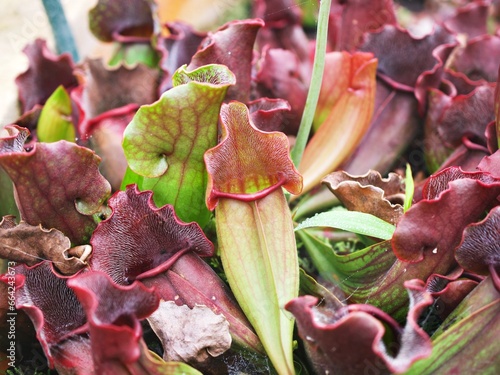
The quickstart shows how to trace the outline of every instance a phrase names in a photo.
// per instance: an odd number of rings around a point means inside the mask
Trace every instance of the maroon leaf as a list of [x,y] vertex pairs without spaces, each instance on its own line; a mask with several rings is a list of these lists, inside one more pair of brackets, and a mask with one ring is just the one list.
[[247,104],[249,109],[250,115],[252,121],[258,129],[269,132],[272,131],[284,131],[287,112],[290,111],[290,106],[286,100],[278,99],[261,98],[256,100],[252,101]]
[[456,148],[454,150],[439,167],[440,171],[450,167],[459,167],[463,170],[473,172],[478,170],[478,166],[485,156],[489,155],[488,149],[483,146],[481,146],[469,141],[465,137],[463,143]]
[[296,134],[304,108],[308,89],[308,84],[301,75],[301,63],[297,56],[291,51],[283,49],[273,48],[275,49],[264,48],[261,58],[260,68],[255,75],[256,89],[260,96],[275,98],[281,98],[285,100],[290,104],[291,110],[285,117],[283,131],[287,134]]
[[[74,293],[66,284],[66,279],[55,273],[50,262],[43,262],[31,267],[21,265],[15,267],[16,299],[16,308],[24,310],[33,322],[37,333],[37,337],[40,342],[51,368],[61,360],[57,355],[61,349],[57,347],[70,337],[82,332],[86,321],[84,312]],[[71,345],[75,351],[85,351],[81,349],[88,348],[89,342],[83,337],[81,341],[77,340]],[[7,275],[3,275],[0,280],[7,283]]]
[[463,73],[471,80],[475,82],[478,81],[483,84],[488,82],[493,83],[497,81],[498,73],[498,64],[496,63],[500,58],[500,37],[491,35],[484,35],[468,41],[465,47],[457,51],[447,65],[447,68]]
[[[490,154],[494,154],[499,149],[498,144],[496,126],[496,121],[492,121],[487,125],[485,135],[487,146],[488,151],[489,150]],[[495,172],[490,172],[493,173]]]
[[464,172],[460,167],[451,167],[429,177],[423,186],[422,193],[423,198],[430,200],[434,200],[438,198],[441,193],[449,188],[449,183],[455,180],[463,179],[467,178],[481,181],[486,184],[492,184],[498,181],[497,179],[488,173],[480,172]]
[[443,322],[448,316],[472,290],[478,285],[478,281],[463,277],[459,277],[463,274],[461,269],[456,269],[459,271],[448,276],[436,275],[432,275],[427,279],[426,288],[435,300],[435,313]]
[[92,349],[92,354],[97,373],[102,373],[107,368],[113,368],[113,364],[119,368],[115,361],[122,363],[136,362],[141,355],[142,329],[139,320],[145,318],[154,312],[159,304],[159,299],[152,289],[148,289],[138,282],[128,286],[119,286],[113,283],[108,275],[101,272],[87,272],[68,280],[68,286],[73,290],[84,309],[87,317]]
[[154,22],[150,2],[146,0],[99,0],[97,4],[89,12],[89,21],[90,29],[96,38],[102,41],[107,42],[115,41],[124,42],[136,42],[149,41],[154,29]]
[[24,50],[29,60],[29,69],[16,78],[16,83],[18,87],[22,113],[32,109],[37,104],[44,104],[51,94],[58,86],[63,85],[67,90],[77,86],[78,83],[76,78],[73,74],[74,65],[71,57],[68,53],[57,56],[49,51],[44,40],[40,39],[36,39],[33,43],[28,45]]
[[[430,34],[420,39],[413,38],[408,32],[393,25],[386,25],[378,32],[367,34],[364,42],[360,48],[361,51],[372,52],[379,61],[378,65],[377,76],[391,86],[399,90],[413,92],[420,75],[426,71],[431,71],[438,64],[443,64],[431,54],[435,48],[444,44],[451,44],[456,40],[451,34],[442,28],[438,27]],[[401,51],[406,51],[402,55]]]
[[83,140],[89,139],[92,148],[102,159],[102,163],[99,170],[110,183],[113,190],[115,191],[119,190],[128,164],[125,157],[122,145],[123,134],[126,127],[133,118],[138,108],[137,104],[130,104],[122,107],[110,110],[106,112],[80,124],[80,133]]
[[300,74],[303,79],[309,76],[311,68],[311,63],[310,59],[311,55],[310,43],[308,38],[304,31],[302,24],[302,12],[295,0],[256,0],[253,9],[254,17],[263,19],[265,23],[264,27],[258,32],[256,44],[258,50],[261,51],[265,48],[276,49],[284,49],[292,52],[301,63]]
[[[98,167],[100,159],[90,150],[65,141],[61,141],[53,143],[36,143],[29,152],[0,148],[0,163],[15,185],[18,206],[22,220],[32,225],[41,225],[45,228],[56,228],[68,236],[73,243],[80,244],[87,241],[95,227],[94,221],[90,215],[97,213],[110,193],[110,188],[109,184],[98,171]],[[19,133],[17,142],[8,136],[7,142],[15,142],[17,149],[26,135]]]
[[485,83],[484,80],[478,81],[473,81],[469,78],[463,73],[453,70],[449,69],[446,67],[442,75],[442,81],[441,90],[448,95],[453,97],[457,95],[466,95],[471,93],[475,89]]
[[[442,253],[449,254],[458,246],[463,231],[467,225],[478,220],[485,210],[489,209],[497,203],[497,197],[500,193],[500,181],[484,173],[475,174],[463,172],[457,168],[449,168],[433,177],[424,188],[423,199],[410,208],[400,220],[393,235],[392,242],[394,252],[400,259],[410,262],[418,262],[433,255]],[[476,179],[462,177],[476,177]]]
[[[22,131],[28,131],[26,135],[26,139],[24,142],[24,149],[30,149],[35,142],[37,137],[36,134],[36,130],[38,122],[43,106],[38,104],[36,104],[32,109],[25,112],[12,123],[12,126],[17,126],[21,128],[27,128]],[[8,128],[6,126],[4,129]],[[0,139],[0,143],[2,142]]]
[[80,102],[81,110],[83,110],[87,119],[95,117],[107,111],[130,104],[142,105],[151,103],[157,99],[157,89],[158,71],[143,64],[138,64],[132,68],[122,65],[116,68],[106,67],[104,63],[101,59],[88,59],[84,65],[85,70],[83,74],[85,81],[81,95]]
[[483,158],[479,164],[477,165],[477,169],[484,172],[487,172],[496,177],[500,177],[500,151],[498,150],[492,154]]
[[362,174],[371,169],[376,170],[384,174],[388,172],[402,152],[414,141],[419,129],[420,119],[417,114],[417,101],[413,94],[394,89],[378,78],[375,93],[375,109],[371,123],[366,133],[358,146],[342,165],[342,169],[352,174]]
[[[445,67],[447,60],[455,50],[459,44],[458,41],[452,41],[438,46],[432,51],[432,55],[436,61],[436,63],[432,69],[425,71],[419,76],[415,89],[415,96],[417,99],[419,104],[418,108],[420,116],[423,116],[427,108],[427,99],[429,89],[441,87],[442,88],[448,87],[450,91],[456,90],[455,89],[452,84],[445,79],[447,72],[453,72]],[[463,81],[463,77],[469,83],[467,79],[464,75],[460,74]]]
[[[395,332],[399,339],[399,347],[386,348],[382,341],[385,329],[382,323],[386,323],[391,327],[395,325],[391,318],[379,310],[369,305],[353,305],[334,311],[322,309],[321,306],[314,306],[317,302],[316,298],[309,296],[295,298],[284,307],[293,313],[296,318],[300,336],[308,348],[314,366],[318,373],[329,372],[343,374],[364,374],[369,368],[384,373],[388,372],[400,373],[409,369],[412,363],[419,359],[427,357],[431,352],[431,343],[429,338],[417,324],[418,318],[424,309],[432,303],[432,297],[426,292],[420,280],[412,280],[404,283],[410,296],[410,308],[405,328]],[[390,352],[395,352],[395,357],[391,356]]]
[[255,2],[253,11],[257,17],[261,18],[264,20],[266,27],[278,28],[293,24],[297,24],[301,22],[301,17],[302,17],[300,9],[296,4],[294,0],[257,0]]
[[251,73],[253,57],[253,47],[258,30],[264,25],[263,21],[259,19],[248,19],[246,20],[238,20],[232,21],[222,26],[215,33],[209,33],[206,39],[201,43],[200,47],[196,53],[192,58],[187,70],[193,70],[202,66],[215,63],[225,65],[236,75],[236,84],[228,89],[226,100],[237,100],[245,103],[249,101],[251,78]]
[[170,35],[166,36],[160,35],[156,47],[161,55],[160,66],[163,73],[162,81],[159,88],[160,94],[172,88],[172,74],[181,66],[190,63],[191,59],[196,52],[202,40],[206,37],[206,33],[198,32],[194,30],[190,25],[182,22],[172,22],[164,25]]
[[458,9],[455,14],[444,22],[444,26],[451,31],[458,34],[466,34],[469,39],[488,33],[487,28],[487,21],[489,9],[489,4],[486,2],[476,2],[474,1]]
[[490,211],[485,219],[478,223],[470,225],[464,230],[462,240],[459,246],[456,250],[455,256],[461,267],[468,271],[483,275],[487,275],[491,269],[495,269],[497,273],[500,273],[500,205]]
[[93,255],[89,262],[91,269],[103,271],[112,277],[114,282],[124,285],[128,284],[137,279],[143,279],[157,275],[165,271],[181,256],[188,251],[193,251],[202,256],[212,256],[214,251],[213,244],[206,238],[198,224],[194,223],[187,224],[180,222],[170,204],[157,209],[152,199],[152,191],[138,192],[136,185],[128,185],[126,191],[118,192],[110,198],[109,205],[113,211],[112,215],[107,219],[99,224],[92,236],[91,243],[94,250]]
[[470,139],[481,145],[486,145],[485,132],[487,125],[494,120],[494,88],[486,85],[477,87],[474,91],[467,95],[460,95],[451,97],[437,90],[431,90],[427,115],[425,126],[425,145],[431,169],[436,170],[438,166],[442,164],[452,151],[462,143],[464,138]]
[[368,31],[374,31],[387,24],[396,25],[396,17],[392,0],[353,0],[343,1],[337,0],[332,2],[328,35],[332,48],[336,50],[345,50],[350,51],[356,47],[362,42],[364,33]]

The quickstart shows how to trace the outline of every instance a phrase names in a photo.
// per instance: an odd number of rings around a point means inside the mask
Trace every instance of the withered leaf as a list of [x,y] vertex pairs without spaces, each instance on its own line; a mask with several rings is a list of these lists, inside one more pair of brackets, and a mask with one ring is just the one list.
[[70,275],[75,273],[82,268],[86,266],[86,260],[91,252],[91,245],[84,245],[71,248],[71,242],[63,233],[56,229],[45,230],[41,225],[37,226],[30,225],[23,221],[18,224],[15,223],[13,216],[5,216],[0,223],[0,257],[31,266],[46,260],[53,262],[55,267],[62,273],[66,275]]
[[398,175],[394,173],[390,173],[388,177],[384,179],[377,171],[371,170],[364,175],[360,176],[354,176],[342,171],[333,172],[323,179],[323,183],[330,189],[345,206],[348,210],[357,211],[372,214],[395,225],[403,213],[404,185],[403,179]]
[[231,336],[229,330],[229,323],[222,314],[218,315],[213,312],[210,308],[201,305],[197,305],[190,309],[187,305],[177,306],[174,301],[164,301],[162,300],[158,309],[148,319],[151,326],[162,342],[165,351],[164,358],[167,361],[181,361],[189,363],[201,363],[211,356],[215,357],[220,355],[230,348],[231,344]]

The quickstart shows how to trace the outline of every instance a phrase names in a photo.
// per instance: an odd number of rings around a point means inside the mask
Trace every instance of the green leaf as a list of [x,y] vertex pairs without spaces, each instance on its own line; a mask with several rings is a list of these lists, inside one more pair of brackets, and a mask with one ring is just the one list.
[[239,304],[258,335],[271,361],[279,374],[293,374],[293,335],[294,319],[283,309],[286,303],[298,296],[299,284],[299,265],[292,218],[283,190],[300,193],[302,180],[288,155],[289,146],[285,134],[276,132],[263,132],[253,126],[246,106],[236,100],[222,106],[220,118],[222,139],[221,143],[204,154],[209,178],[206,200],[208,207],[215,210],[217,236],[222,264],[229,284]]
[[411,207],[414,193],[414,184],[411,167],[409,163],[406,167],[405,186],[405,191],[404,208],[404,212],[405,212]]
[[271,361],[279,374],[293,374],[293,358],[292,353],[294,318],[284,310],[284,305],[298,295],[299,279],[298,259],[290,212],[283,191],[279,188],[258,201],[246,202],[234,199],[221,198],[216,208],[217,234],[223,267],[230,286],[239,304],[258,335]]
[[127,186],[128,185],[133,184],[137,184],[139,188],[141,186],[142,186],[144,177],[140,175],[131,170],[130,167],[127,167],[126,171],[121,183],[120,190],[121,190],[125,191]]
[[119,43],[117,47],[108,63],[109,66],[117,66],[123,64],[130,66],[134,66],[137,64],[141,63],[151,68],[157,67],[159,62],[159,58],[158,54],[150,44],[143,43],[127,44],[123,44]]
[[309,230],[306,229],[297,231],[296,234],[301,240],[309,255],[314,266],[322,278],[331,282],[338,282],[338,270],[335,264],[335,255],[330,244],[318,236],[316,236]]
[[318,214],[301,222],[295,229],[297,231],[305,228],[316,227],[327,227],[345,230],[355,233],[378,238],[385,240],[391,239],[395,230],[395,226],[373,215],[360,212],[343,210],[336,209]]
[[229,86],[235,83],[234,75],[225,66],[213,64],[201,67],[188,73],[183,65],[173,76],[174,87],[163,94],[157,102],[140,108],[124,132],[123,147],[130,169],[143,178],[131,178],[130,172],[126,177],[127,182],[136,182],[141,190],[147,189],[154,192],[153,197],[156,205],[172,204],[179,218],[186,222],[197,221],[202,227],[209,221],[210,213],[206,207],[204,200],[207,183],[207,175],[203,158],[204,152],[217,144],[217,126],[220,107]]
[[71,119],[72,109],[71,99],[62,85],[57,88],[47,100],[41,112],[37,127],[37,134],[39,141],[49,143],[64,140],[75,143],[75,129]]
[[320,7],[318,17],[318,25],[317,29],[314,60],[310,86],[306,100],[303,114],[294,147],[291,152],[291,157],[296,167],[300,164],[306,145],[308,141],[316,109],[320,93],[324,72],[326,51],[328,35],[328,22],[330,15],[331,0],[324,0],[320,2]]
[[[367,297],[363,294],[369,295],[372,294],[373,282],[385,275],[388,270],[392,267],[396,259],[390,250],[390,242],[386,241],[367,247],[350,254],[342,255],[336,254],[329,243],[325,240],[308,230],[301,230],[296,233],[303,242],[305,248],[310,256],[313,263],[322,278],[336,284],[347,294],[359,296],[362,298]],[[376,286],[381,286],[379,282]]]
[[0,199],[0,217],[11,215],[19,217],[19,211],[16,204],[14,196],[14,188],[11,180],[8,175],[4,170],[0,168],[0,190],[2,195],[2,199]]
[[300,269],[300,291],[301,295],[309,295],[326,301],[329,305],[335,306],[339,308],[343,306],[342,302],[329,290],[321,284],[316,281],[313,277],[309,275],[302,269]]
[[329,243],[311,230],[306,229],[297,231],[297,235],[301,240],[314,265],[322,278],[334,284],[343,292],[350,303],[368,303],[377,307],[399,320],[405,319],[408,305],[408,295],[404,286],[405,281],[421,277],[423,266],[427,269],[426,265],[418,265],[414,266],[398,260],[392,251],[390,240],[384,241],[354,252],[343,255],[335,253]]

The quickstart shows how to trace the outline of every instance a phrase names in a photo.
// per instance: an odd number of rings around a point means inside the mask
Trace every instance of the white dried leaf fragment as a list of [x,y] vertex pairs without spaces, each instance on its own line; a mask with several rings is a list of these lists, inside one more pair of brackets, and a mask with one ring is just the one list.
[[178,306],[172,301],[165,301],[161,300],[159,307],[148,319],[152,328],[161,341],[164,349],[164,360],[169,361],[180,361],[190,363],[199,363],[204,361],[210,356],[215,357],[220,355],[230,348],[231,344],[231,336],[229,330],[229,324],[223,315],[216,315],[212,310],[205,306],[197,305],[191,310],[187,305]]

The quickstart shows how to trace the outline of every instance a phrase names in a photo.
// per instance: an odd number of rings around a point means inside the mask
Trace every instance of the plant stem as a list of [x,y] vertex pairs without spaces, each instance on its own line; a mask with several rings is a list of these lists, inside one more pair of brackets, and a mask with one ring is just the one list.
[[55,39],[57,52],[59,54],[66,52],[70,53],[74,61],[79,61],[79,57],[72,33],[68,23],[62,6],[60,0],[42,0],[43,5],[51,26],[53,34]]
[[309,136],[320,92],[325,62],[329,14],[330,12],[331,0],[321,0],[320,4],[316,39],[315,54],[310,85],[303,114],[294,148],[292,150],[291,157],[296,167],[300,164]]

